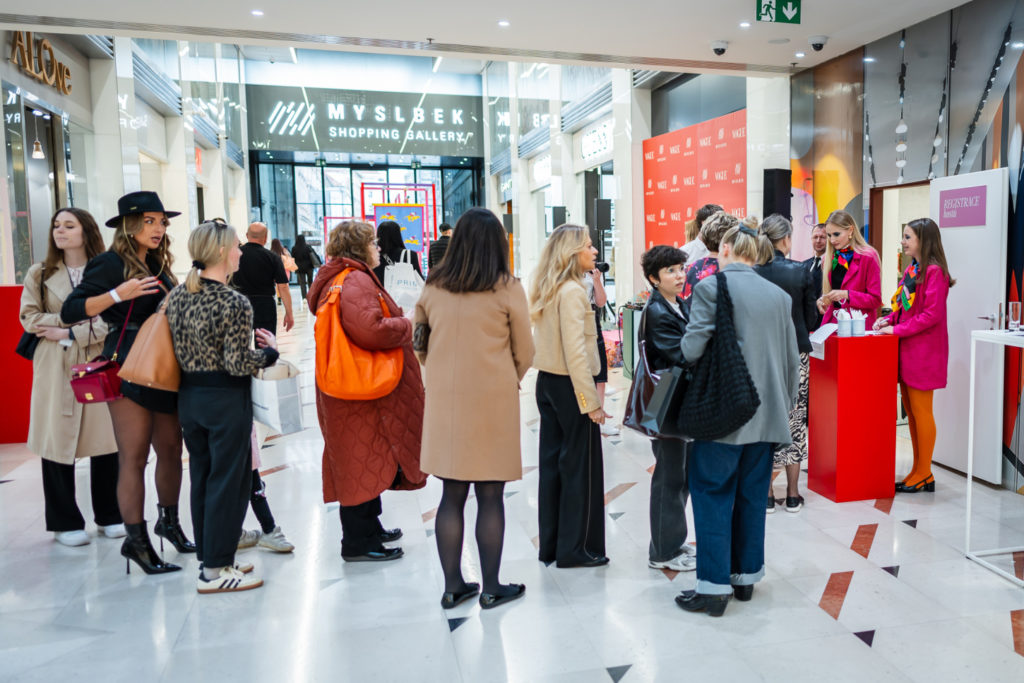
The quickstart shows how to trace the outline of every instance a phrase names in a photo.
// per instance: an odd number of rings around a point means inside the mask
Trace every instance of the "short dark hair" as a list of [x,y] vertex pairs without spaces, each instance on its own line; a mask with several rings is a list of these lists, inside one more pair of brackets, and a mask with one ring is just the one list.
[[704,222],[711,216],[717,212],[724,210],[722,206],[715,204],[706,204],[697,210],[696,219],[698,231],[702,227]]
[[485,208],[474,207],[469,209],[459,218],[444,257],[429,273],[427,283],[455,293],[492,291],[498,284],[510,281],[512,277],[509,266],[508,242],[504,226],[494,213]]
[[687,259],[686,253],[675,247],[664,245],[657,245],[645,252],[641,258],[641,265],[644,277],[648,284],[651,284],[650,278],[658,279],[661,269],[675,265],[684,265]]
[[438,226],[438,231],[443,234],[444,233],[452,230],[452,226],[446,222],[442,223]]

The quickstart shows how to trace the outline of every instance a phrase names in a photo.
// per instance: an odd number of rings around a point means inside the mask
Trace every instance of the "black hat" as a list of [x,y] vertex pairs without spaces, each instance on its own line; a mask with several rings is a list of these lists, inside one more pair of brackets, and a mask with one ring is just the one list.
[[161,201],[156,192],[148,191],[139,191],[126,194],[118,200],[118,215],[106,221],[106,227],[117,227],[125,216],[140,214],[148,212],[157,212],[164,213],[167,218],[179,216],[181,212],[165,210]]

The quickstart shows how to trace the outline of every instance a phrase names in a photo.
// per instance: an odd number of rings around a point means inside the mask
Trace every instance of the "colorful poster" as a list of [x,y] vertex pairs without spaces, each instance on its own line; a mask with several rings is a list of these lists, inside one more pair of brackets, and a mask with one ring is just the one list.
[[645,229],[646,248],[656,244],[683,245],[685,241],[685,223],[694,218],[697,209],[705,203],[721,204],[726,211],[740,217],[746,215],[746,111],[739,111],[643,141],[643,166]]
[[403,241],[407,249],[416,252],[423,252],[425,239],[424,232],[424,227],[426,208],[423,204],[383,203],[374,205],[374,212],[375,224],[379,226],[382,221],[395,221],[401,228]]

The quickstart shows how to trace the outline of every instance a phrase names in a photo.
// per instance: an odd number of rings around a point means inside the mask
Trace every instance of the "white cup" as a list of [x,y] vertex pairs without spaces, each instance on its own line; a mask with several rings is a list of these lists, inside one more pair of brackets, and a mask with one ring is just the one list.
[[866,318],[856,318],[849,321],[852,323],[851,330],[852,336],[860,337],[861,336],[865,336],[866,332]]
[[837,321],[838,326],[837,337],[849,337],[853,336],[852,327],[853,320],[848,319],[841,319]]

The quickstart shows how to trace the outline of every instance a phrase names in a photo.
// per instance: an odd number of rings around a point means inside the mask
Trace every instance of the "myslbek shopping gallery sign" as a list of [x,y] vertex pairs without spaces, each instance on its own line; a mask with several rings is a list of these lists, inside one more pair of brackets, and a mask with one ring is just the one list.
[[358,153],[413,154],[454,156],[483,156],[481,98],[476,96],[336,90],[330,89],[250,85],[247,90],[248,129],[251,146],[255,149],[286,151],[324,151]]

